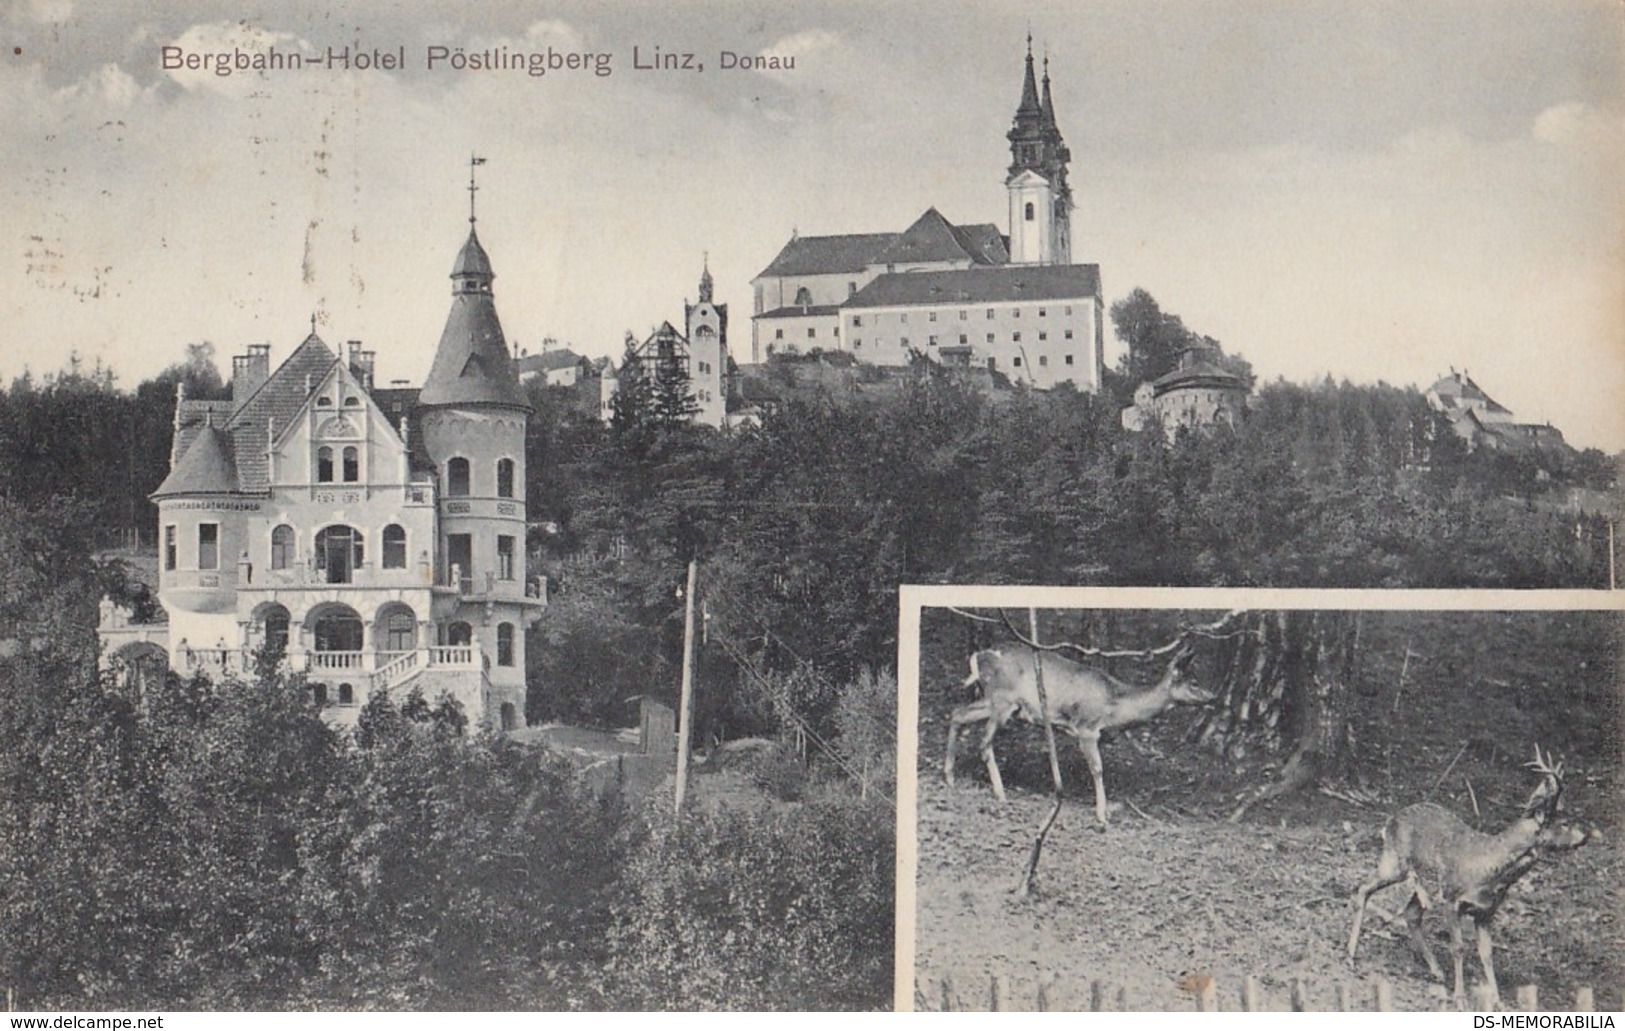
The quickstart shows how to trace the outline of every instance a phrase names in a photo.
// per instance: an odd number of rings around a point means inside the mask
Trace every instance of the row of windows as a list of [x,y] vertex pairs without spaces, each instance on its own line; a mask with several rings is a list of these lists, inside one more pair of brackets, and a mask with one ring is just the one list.
[[[447,462],[447,496],[466,496],[470,494],[470,466],[468,458],[456,457]],[[359,450],[354,446],[346,446],[337,454],[341,479],[337,482],[354,483],[360,481]],[[516,464],[512,459],[502,458],[496,462],[497,496],[507,498],[514,497]],[[315,480],[319,483],[335,483],[335,450],[324,445],[317,450]]]
[[[939,343],[938,336],[932,335],[927,338],[927,347],[936,347]],[[959,345],[969,345],[969,335],[961,334],[958,338]],[[899,340],[899,346],[905,348],[910,347],[910,339],[902,336]],[[854,338],[852,342],[854,350],[859,349],[864,345],[862,339]],[[986,334],[986,344],[991,345],[996,343],[995,334]],[[1075,365],[1075,357],[1069,353],[1065,358],[1065,365]],[[1021,333],[1012,334],[1012,343],[1021,343]],[[1047,356],[1041,356],[1038,362],[1042,365],[1047,365]],[[882,339],[875,339],[874,346],[878,347],[884,344]],[[1047,334],[1039,333],[1040,342],[1047,341]],[[1072,339],[1071,331],[1067,331],[1065,339]],[[1016,364],[1021,365],[1018,357]]]
[[[447,462],[447,495],[455,497],[460,496],[468,496],[471,492],[471,477],[469,460],[461,457],[454,457]],[[497,497],[514,498],[515,482],[515,461],[503,457],[496,462]]]
[[[816,339],[816,327],[808,326],[806,332],[808,339]],[[775,328],[775,339],[784,340],[784,328]],[[834,336],[838,338],[840,335],[838,324],[834,330]]]
[[[939,342],[938,335],[929,335],[927,339],[927,346],[937,346]],[[1011,342],[1019,344],[1022,340],[1022,333],[1018,331],[1011,335]],[[969,344],[969,334],[959,334],[958,339],[959,345]],[[996,334],[988,333],[985,338],[985,343],[992,344],[996,343]],[[1041,330],[1038,334],[1038,342],[1044,342],[1048,340],[1048,333]],[[905,336],[899,339],[900,346],[907,347],[911,341]],[[1069,329],[1064,331],[1064,339],[1069,340],[1073,339],[1073,331]],[[862,347],[862,338],[853,338],[853,348]],[[877,338],[875,343],[878,347],[883,341]]]
[[[350,583],[354,570],[364,565],[364,535],[353,527],[340,524],[321,529],[314,537],[314,565],[328,583]],[[297,559],[294,527],[284,524],[272,529],[270,541],[270,568],[284,571],[295,566]],[[399,524],[389,524],[382,531],[382,569],[405,569],[407,564],[407,533]],[[219,523],[200,523],[197,529],[198,569],[204,571],[219,569]],[[496,551],[496,576],[508,582],[516,579],[516,536],[498,535]],[[447,537],[452,561],[459,563],[464,577],[472,579],[472,535],[458,534]],[[173,572],[178,566],[178,526],[169,525],[164,528],[164,570]]]
[[[855,328],[863,325],[863,315],[852,315],[850,324]],[[938,321],[938,312],[929,310],[926,314],[928,323]],[[909,312],[900,312],[897,317],[900,323],[905,324],[909,323]],[[969,319],[968,309],[959,309],[958,314],[959,321],[965,321]],[[995,319],[997,308],[986,308],[986,319]],[[1048,309],[1042,307],[1037,309],[1037,317],[1044,318],[1048,316]],[[1009,313],[1015,318],[1021,317],[1021,308],[1012,308]],[[873,317],[875,324],[879,324],[884,317],[884,313],[876,313]],[[1068,305],[1063,308],[1064,315],[1072,315],[1072,306]]]

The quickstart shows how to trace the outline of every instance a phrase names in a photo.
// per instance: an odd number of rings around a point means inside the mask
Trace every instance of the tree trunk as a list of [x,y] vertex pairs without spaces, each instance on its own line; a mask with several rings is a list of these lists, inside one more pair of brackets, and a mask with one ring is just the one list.
[[1360,617],[1358,612],[1306,611],[1274,611],[1248,614],[1245,633],[1233,639],[1224,658],[1219,704],[1197,732],[1201,739],[1218,747],[1232,763],[1258,756],[1287,756],[1276,779],[1247,795],[1230,815],[1231,822],[1240,820],[1253,806],[1317,784],[1344,782],[1354,770],[1355,743],[1349,709],[1359,647]]

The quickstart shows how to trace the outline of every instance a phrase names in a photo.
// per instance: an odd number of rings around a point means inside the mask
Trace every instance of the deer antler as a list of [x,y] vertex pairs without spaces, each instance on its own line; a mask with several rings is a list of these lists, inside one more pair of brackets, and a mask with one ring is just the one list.
[[1549,777],[1561,784],[1564,770],[1564,764],[1560,759],[1553,766],[1552,759],[1552,753],[1548,752],[1543,756],[1539,745],[1537,742],[1534,747],[1534,760],[1524,764],[1525,767]]

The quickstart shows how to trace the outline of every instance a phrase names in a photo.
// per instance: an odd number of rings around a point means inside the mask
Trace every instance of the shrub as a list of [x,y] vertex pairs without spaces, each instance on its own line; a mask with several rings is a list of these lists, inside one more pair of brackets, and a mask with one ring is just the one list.
[[604,1005],[630,1008],[693,1009],[876,1009],[890,1006],[894,923],[894,816],[892,808],[844,799],[806,804],[784,812],[686,813],[680,823],[660,813],[646,843],[626,872],[627,894],[617,909],[601,986]]

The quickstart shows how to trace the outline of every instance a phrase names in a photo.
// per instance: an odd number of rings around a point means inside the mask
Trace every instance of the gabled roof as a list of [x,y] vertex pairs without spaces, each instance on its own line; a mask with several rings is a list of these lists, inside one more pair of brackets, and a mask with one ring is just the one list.
[[1464,372],[1454,372],[1439,379],[1431,386],[1430,391],[1449,404],[1467,402],[1480,404],[1489,412],[1498,414],[1511,415],[1511,410],[1493,400]]
[[963,303],[967,304],[1024,301],[1095,299],[1100,293],[1099,265],[1020,265],[888,274],[880,276],[845,302],[842,308],[865,308]]
[[521,376],[529,374],[552,371],[574,366],[586,359],[569,348],[545,351],[538,354],[522,356],[514,362],[516,373]]
[[863,271],[900,234],[892,233],[873,233],[830,236],[793,237],[757,278],[836,273],[855,273]]
[[956,236],[977,264],[994,265],[1002,265],[1010,262],[1007,239],[993,223],[954,226]]
[[921,262],[943,262],[976,261],[965,235],[956,232],[954,227],[932,206],[926,210],[910,227],[896,237],[871,263],[879,265],[907,264]]
[[237,468],[242,490],[263,490],[269,488],[269,470],[266,457],[268,442],[268,421],[274,421],[277,434],[282,433],[307,402],[311,388],[323,379],[339,359],[316,334],[311,333],[235,412],[229,425],[236,447]]
[[233,458],[233,440],[226,431],[209,423],[198,431],[193,441],[152,496],[154,499],[179,495],[232,493],[239,489],[239,478]]

